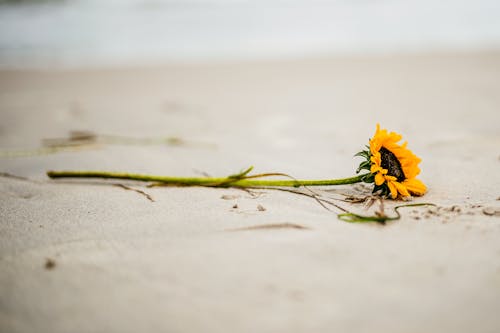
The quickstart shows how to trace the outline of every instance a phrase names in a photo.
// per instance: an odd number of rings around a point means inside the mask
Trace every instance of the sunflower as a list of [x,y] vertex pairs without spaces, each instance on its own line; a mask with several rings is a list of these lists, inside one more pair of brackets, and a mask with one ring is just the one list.
[[381,129],[378,123],[375,134],[370,140],[367,149],[355,155],[365,157],[365,161],[361,163],[357,171],[365,169],[370,171],[363,180],[368,183],[376,183],[373,192],[381,192],[382,195],[390,195],[394,199],[400,197],[404,199],[409,198],[413,195],[420,196],[426,192],[426,186],[419,180],[415,178],[420,172],[418,165],[421,160],[407,148],[407,141],[402,144],[397,144],[403,137],[395,132],[389,132],[385,129]]

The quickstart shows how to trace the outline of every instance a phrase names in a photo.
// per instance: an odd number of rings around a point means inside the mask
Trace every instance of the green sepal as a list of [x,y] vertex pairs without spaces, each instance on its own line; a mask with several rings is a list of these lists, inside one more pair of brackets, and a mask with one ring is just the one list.
[[368,174],[366,174],[362,179],[363,182],[368,183],[374,183],[374,174],[370,173]]
[[375,193],[379,192],[379,196],[380,195],[384,197],[385,197],[389,196],[390,192],[390,191],[386,183],[381,184],[383,185],[374,185],[374,188],[372,192],[372,193],[376,194]]

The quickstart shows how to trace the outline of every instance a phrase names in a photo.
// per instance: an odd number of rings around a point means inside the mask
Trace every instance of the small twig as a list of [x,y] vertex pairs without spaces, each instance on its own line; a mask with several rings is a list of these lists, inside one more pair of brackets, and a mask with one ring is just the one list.
[[260,197],[265,194],[265,192],[261,192],[253,191],[253,188],[235,188],[235,189],[243,191],[247,193],[253,199],[259,198]]
[[113,184],[114,186],[119,187],[123,189],[133,191],[142,195],[146,197],[149,201],[154,202],[155,202],[154,198],[150,195],[143,191],[138,189],[132,188],[128,186],[121,184]]
[[0,177],[9,178],[18,180],[29,181],[33,181],[30,179],[25,177],[19,176],[4,172],[0,172]]
[[292,189],[287,188],[271,187],[251,187],[254,189],[263,189],[281,191],[306,196],[313,199],[319,203],[323,208],[329,211],[332,211],[325,204],[325,203],[335,207],[336,208],[344,212],[348,212],[349,211],[336,204],[328,200],[321,198],[314,194],[311,194]]
[[0,172],[0,177],[8,178],[17,180],[22,181],[38,184],[44,183],[44,181],[40,181],[21,176],[16,175],[5,172]]

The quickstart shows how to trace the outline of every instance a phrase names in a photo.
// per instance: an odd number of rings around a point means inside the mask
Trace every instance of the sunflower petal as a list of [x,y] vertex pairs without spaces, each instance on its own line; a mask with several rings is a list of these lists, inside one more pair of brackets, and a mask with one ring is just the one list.
[[414,195],[420,196],[424,194],[426,194],[425,193],[427,189],[424,183],[419,180],[414,178],[412,179],[406,179],[403,183],[407,189],[408,191]]
[[384,177],[381,173],[377,173],[375,176],[375,183],[376,185],[380,185],[384,183],[385,182],[385,178]]
[[382,170],[382,167],[379,166],[375,164],[372,164],[370,168],[370,172],[373,173],[374,173],[378,172]]
[[370,157],[370,161],[375,164],[380,165],[381,163],[381,155],[378,151]]
[[388,183],[389,191],[390,189],[392,199],[396,199],[398,194],[398,192],[395,185],[394,186],[394,182],[388,182],[387,185]]
[[393,182],[397,190],[401,195],[403,197],[409,197],[411,196],[406,187],[401,183],[397,182]]

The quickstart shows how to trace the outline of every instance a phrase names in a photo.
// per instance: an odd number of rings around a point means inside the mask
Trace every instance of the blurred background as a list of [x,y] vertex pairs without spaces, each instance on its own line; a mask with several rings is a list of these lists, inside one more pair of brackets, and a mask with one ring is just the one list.
[[[500,222],[481,208],[499,205],[500,117],[500,0],[106,0],[0,1],[0,175],[0,273],[0,332],[333,332],[500,332]],[[430,190],[419,202],[431,202],[450,210],[404,211],[402,220],[386,226],[347,224],[309,198],[271,190],[256,196],[230,189],[141,187],[158,202],[154,203],[132,191],[96,182],[54,182],[47,180],[46,170],[102,170],[178,176],[231,175],[254,164],[254,172],[283,172],[301,180],[352,176],[361,160],[352,156],[365,147],[377,124],[403,134],[409,148],[422,158],[420,178]],[[306,228],[250,231],[250,226],[297,223]],[[370,187],[340,187],[340,195],[370,196]],[[91,139],[77,141],[68,134],[75,131]],[[390,207],[400,202],[386,203],[387,215],[394,216]],[[29,178],[38,182],[15,179],[3,173]],[[57,266],[44,266],[51,257]],[[362,207],[339,203],[363,212]]]
[[404,1],[388,0],[176,0],[78,0],[0,1],[0,67],[7,68],[106,66],[190,62],[231,61],[294,58],[341,54],[403,53],[408,52],[481,49],[497,49],[500,45],[500,0],[408,0]]

